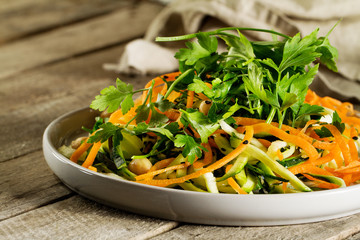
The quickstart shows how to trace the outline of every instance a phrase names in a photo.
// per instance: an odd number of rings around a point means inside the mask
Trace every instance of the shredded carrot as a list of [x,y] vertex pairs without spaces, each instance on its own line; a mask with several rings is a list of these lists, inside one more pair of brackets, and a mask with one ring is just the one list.
[[[335,158],[335,153],[333,152],[332,152],[328,153],[328,154],[317,159],[312,162],[311,163],[311,164],[316,165],[321,165],[329,162]],[[310,162],[305,162],[308,163]]]
[[[145,88],[149,88],[151,86],[153,81],[154,81],[154,88],[157,89],[154,93],[156,92],[156,94],[153,94],[153,99],[150,100],[152,101],[156,100],[157,97],[157,93],[163,93],[167,90],[163,90],[163,89],[167,89],[167,87],[163,79],[164,79],[169,82],[170,81],[174,81],[176,78],[180,73],[181,72],[174,72],[172,73],[164,74],[164,75],[157,77],[154,79],[148,82],[145,86]],[[142,97],[142,102],[144,102],[148,93],[148,91],[144,91]]]
[[258,138],[257,140],[264,146],[267,148],[271,145],[271,142],[265,139],[262,139]]
[[[239,185],[234,179],[233,177],[229,177],[228,179],[227,177],[227,181],[230,186],[239,194],[247,194],[247,192],[242,189]],[[232,166],[232,164],[230,164],[226,166],[225,172],[228,172]]]
[[350,173],[355,173],[360,171],[360,162],[358,161],[354,161],[350,163],[346,166],[343,166],[338,168],[333,171],[338,172],[345,174]]
[[97,172],[97,168],[93,166],[89,166],[88,169],[93,171],[96,172]]
[[175,158],[167,158],[169,159],[164,159],[157,162],[150,168],[149,172],[150,172],[160,169],[167,167]]
[[285,193],[287,189],[288,183],[289,182],[282,182],[282,189],[283,193]]
[[344,161],[345,161],[345,165],[348,165],[351,161],[351,156],[348,145],[346,143],[339,130],[333,125],[323,125],[331,132],[340,148],[343,155]]
[[137,181],[151,178],[159,174],[169,171],[180,169],[184,168],[189,166],[190,164],[189,162],[185,162],[185,163],[180,164],[168,167],[161,169],[160,169],[136,176],[135,178]]
[[320,188],[330,189],[339,188],[339,185],[327,182],[316,178],[310,175],[304,173],[303,175],[310,180],[314,181],[315,184],[316,182],[316,186]]
[[343,177],[344,183],[345,181],[346,186],[349,186],[351,184],[352,180],[352,174],[354,173],[347,173],[349,174],[345,174]]
[[343,160],[341,153],[341,150],[339,146],[337,144],[332,151],[334,153],[334,157],[336,164],[338,168],[342,166],[343,166],[344,161]]
[[[319,141],[303,133],[299,130],[292,127],[286,125],[282,125],[282,129],[285,131],[290,131],[288,132],[292,135],[296,135],[304,139],[310,143],[316,148],[322,149],[326,149],[328,150],[333,148],[335,144],[336,143],[332,143],[323,141]],[[273,124],[274,126],[278,126],[278,124]]]
[[283,160],[284,158],[284,157],[281,151],[281,148],[280,148],[276,151],[277,157],[280,159],[278,160]]
[[354,139],[357,139],[358,137],[358,132],[356,128],[354,127],[353,126],[350,130],[350,137]]
[[233,178],[234,177],[229,177],[227,180],[228,184],[239,194],[247,194],[247,192],[243,190]]
[[241,125],[245,126],[252,125],[265,122],[265,120],[257,119],[253,118],[241,117],[233,117],[237,125]]
[[[292,135],[297,135],[303,138],[310,143],[313,144],[314,147],[322,149],[331,149],[336,144],[334,143],[315,141],[315,139],[303,133],[298,129],[296,129],[287,125],[283,124],[281,129],[285,131],[290,131],[288,132]],[[257,119],[242,117],[234,117],[235,120],[237,125],[242,125],[244,126],[257,124],[261,123],[265,123],[265,120]],[[278,127],[278,123],[273,122],[271,125]]]
[[[96,144],[87,143],[88,138],[75,152],[74,152],[70,158],[71,161],[77,162],[78,158],[86,151],[92,146],[92,148],[85,161],[81,166],[88,167],[92,165],[99,150],[101,146],[100,142],[94,143]],[[122,122],[121,119],[125,120],[124,121],[123,123],[129,122],[127,120],[122,118],[127,117],[129,121],[132,116],[130,115],[132,109],[135,113],[135,109],[134,107],[125,115],[123,115],[120,109],[116,111],[110,115],[109,122],[113,123],[117,123]],[[95,132],[94,131],[91,135],[91,136],[95,134]],[[137,101],[136,104],[139,104],[139,101]]]
[[206,173],[211,172],[219,168],[220,168],[232,160],[245,150],[248,144],[252,138],[254,133],[253,128],[254,127],[248,126],[246,128],[246,133],[242,142],[238,147],[228,154],[221,159],[212,164],[207,167],[195,172],[179,178],[171,179],[157,180],[153,180],[137,181],[146,184],[160,186],[167,186],[172,184],[181,183],[191,179],[196,178]]
[[211,147],[209,142],[207,143],[203,143],[202,145],[208,150],[204,152],[204,159],[201,161],[197,161],[193,163],[194,168],[198,169],[211,163],[213,159],[213,155]]
[[306,124],[302,129],[301,131],[302,133],[306,133],[306,131],[310,125],[311,125],[317,122],[316,120],[309,120]]
[[270,124],[264,123],[260,123],[253,125],[254,131],[254,133],[266,132],[281,139],[286,142],[291,143],[301,148],[306,152],[309,157],[310,160],[312,161],[318,158],[319,155],[315,147],[301,137],[295,135],[291,135],[287,133],[283,130],[276,127]]
[[349,139],[348,141],[348,145],[351,157],[352,160],[350,161],[357,161],[359,159],[358,154],[357,148],[354,140],[353,139]]
[[186,108],[192,108],[193,105],[195,92],[193,91],[188,91],[187,101],[186,106]]
[[180,114],[179,110],[176,110],[173,109],[169,110],[165,112],[164,111],[164,115],[168,117],[170,119],[168,120],[175,121],[179,118]]
[[[125,115],[123,114],[121,109],[119,109],[112,113],[109,118],[109,122],[113,123],[126,124],[136,115],[136,109],[140,104],[141,106],[142,102],[141,98],[137,98],[139,99],[135,99],[134,103],[134,107],[131,108]],[[136,123],[137,122],[133,121],[129,124],[136,125]]]
[[88,138],[86,138],[82,144],[76,149],[72,155],[71,154],[70,160],[76,163],[82,154],[88,150],[92,144],[88,143],[87,142]]
[[303,163],[289,168],[289,172],[290,171],[294,174],[305,173],[323,175],[328,175],[332,176],[333,174],[326,170],[318,167],[311,164],[309,164]]
[[350,182],[349,185],[351,185],[351,184],[360,180],[360,173],[355,173],[357,174],[352,174],[352,177]]
[[102,144],[101,142],[96,142],[92,147],[86,159],[82,165],[83,167],[87,168],[92,165],[99,150]]

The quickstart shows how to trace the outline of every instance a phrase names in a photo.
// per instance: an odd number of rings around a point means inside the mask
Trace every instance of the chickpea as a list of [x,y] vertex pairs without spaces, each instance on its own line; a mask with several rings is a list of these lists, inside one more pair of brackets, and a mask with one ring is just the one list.
[[79,148],[82,142],[83,141],[87,138],[85,137],[80,137],[71,142],[71,146],[74,150],[75,149]]
[[100,117],[104,119],[110,117],[111,113],[108,112],[106,108],[102,113],[101,111]]
[[205,115],[207,115],[212,104],[213,103],[209,100],[205,100],[201,102],[199,106],[199,111]]
[[143,174],[148,172],[152,166],[152,164],[149,159],[145,158],[140,158],[142,159],[134,159],[129,163],[128,167],[130,171],[138,175]]

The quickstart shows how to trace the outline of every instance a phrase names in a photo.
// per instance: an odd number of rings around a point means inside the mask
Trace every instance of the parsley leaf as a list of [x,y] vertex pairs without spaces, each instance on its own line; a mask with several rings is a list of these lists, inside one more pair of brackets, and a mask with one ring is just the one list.
[[248,77],[243,76],[243,80],[245,85],[249,91],[250,91],[257,97],[266,103],[267,103],[275,107],[280,107],[277,97],[278,96],[273,94],[273,93],[266,89],[264,89],[262,69],[254,63],[249,63],[248,66]]
[[316,49],[316,52],[321,53],[320,60],[320,62],[326,65],[326,67],[335,72],[339,71],[338,70],[336,65],[336,61],[338,57],[338,52],[336,48],[330,45],[328,38],[318,38],[323,41],[321,43]]
[[297,123],[298,126],[303,126],[309,119],[306,118],[306,116],[314,115],[321,116],[321,114],[324,110],[324,108],[320,106],[316,105],[312,105],[305,103],[306,104],[302,104],[298,112],[294,114],[294,123]]
[[[345,124],[344,124],[336,111],[335,110],[332,116],[332,125],[333,125],[338,129],[340,133],[343,133],[345,129]],[[332,133],[325,127],[320,128],[322,129],[315,129],[316,134],[320,137],[322,138],[327,137],[333,137]]]
[[211,99],[212,98],[214,97],[214,92],[205,82],[198,78],[194,78],[193,83],[189,84],[188,89],[197,93],[202,93]]
[[248,39],[242,34],[238,31],[239,37],[235,36],[220,36],[226,43],[229,47],[229,55],[232,56],[241,58],[246,61],[255,57],[255,56],[252,45]]
[[122,113],[125,114],[135,105],[132,99],[133,93],[133,86],[125,83],[118,79],[116,81],[116,87],[111,86],[100,91],[101,95],[96,96],[90,105],[90,107],[96,110],[104,111],[107,107],[107,111],[111,113],[118,109],[121,105]]
[[192,65],[196,63],[199,59],[206,57],[210,55],[210,52],[204,48],[198,43],[192,42],[187,42],[186,45],[189,48],[184,48],[180,49],[178,53],[175,54],[175,57],[181,61],[184,61],[186,65]]
[[165,100],[163,96],[159,94],[158,97],[157,101],[154,104],[155,107],[157,108],[162,112],[164,112],[170,109],[172,109],[175,105],[175,104],[166,99]]
[[345,129],[345,125],[346,124],[342,123],[342,120],[338,114],[337,111],[334,111],[332,118],[332,124],[341,132],[339,133],[343,133]]
[[202,151],[200,150],[206,150],[205,148],[198,143],[196,142],[194,138],[188,135],[177,134],[175,137],[174,143],[176,147],[184,147],[182,154],[185,157],[187,157],[187,161],[191,163],[191,164],[195,161],[196,157],[200,158],[202,155]]
[[190,112],[186,112],[188,111],[181,110],[183,114],[182,113],[182,118],[189,122],[194,129],[199,133],[201,140],[202,144],[208,142],[208,138],[218,129],[220,125],[217,123],[213,123],[202,113],[198,111]]
[[207,34],[203,32],[199,32],[197,35],[198,40],[200,45],[210,53],[210,54],[216,52],[218,47],[218,42],[216,37],[210,36]]
[[317,40],[317,34],[319,30],[318,28],[309,35],[301,39],[300,33],[296,34],[292,39],[286,42],[284,47],[283,58],[280,64],[279,68],[279,72],[283,72],[286,69],[290,67],[305,66],[313,62],[316,58],[321,56],[321,53],[315,52],[316,48],[317,48],[315,44]]
[[316,129],[314,130],[316,133],[320,138],[333,137],[332,132],[331,134],[330,130],[323,126],[319,129]]
[[113,124],[109,122],[108,122],[98,126],[100,127],[98,131],[93,135],[89,137],[88,142],[91,143],[100,142],[98,141],[104,142],[111,137],[115,135],[121,135],[121,130],[124,129],[120,127]]

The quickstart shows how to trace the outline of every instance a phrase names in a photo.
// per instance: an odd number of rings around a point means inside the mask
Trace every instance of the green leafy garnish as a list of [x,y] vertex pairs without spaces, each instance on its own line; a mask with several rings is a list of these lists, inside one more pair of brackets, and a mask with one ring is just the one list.
[[206,149],[198,143],[196,142],[194,138],[188,135],[185,135],[179,134],[175,136],[175,138],[174,142],[176,147],[183,147],[184,149],[182,153],[183,157],[187,157],[188,162],[193,163],[197,156],[198,157],[200,158],[202,155],[202,150],[205,150],[206,152]]
[[109,122],[108,122],[99,126],[99,129],[93,136],[89,137],[88,142],[91,143],[99,142],[104,142],[113,136],[120,133],[122,129],[122,128],[113,124]]
[[[342,121],[340,117],[336,111],[335,110],[332,116],[332,122],[331,124],[335,126],[339,131],[341,133],[343,133],[345,129],[345,125]],[[329,129],[323,126],[319,129],[315,129],[316,134],[321,138],[332,137],[334,137],[333,136]]]
[[[104,88],[91,104],[91,108],[102,111],[106,110],[110,113],[120,109],[123,115],[130,113],[127,117],[127,123],[120,124],[98,119],[91,132],[97,131],[89,138],[88,143],[103,142],[101,152],[96,163],[100,171],[117,173],[128,179],[135,179],[135,175],[130,171],[132,159],[144,158],[154,164],[160,161],[167,166],[173,166],[186,162],[193,164],[198,158],[201,163],[193,165],[194,169],[184,168],[163,172],[153,178],[157,180],[184,177],[188,172],[206,170],[207,165],[233,151],[247,134],[241,134],[236,130],[239,126],[239,117],[260,119],[269,124],[275,122],[281,129],[284,124],[297,128],[304,127],[309,120],[319,120],[327,110],[320,106],[305,103],[309,88],[319,69],[320,64],[325,64],[330,70],[336,71],[337,50],[330,44],[328,37],[331,31],[325,37],[318,37],[319,28],[303,38],[300,33],[292,37],[272,30],[248,28],[236,28],[230,27],[207,32],[200,32],[181,36],[157,38],[157,41],[176,41],[194,39],[185,44],[174,56],[179,62],[179,75],[170,81],[165,78],[174,75],[165,75],[159,80],[164,87],[161,91],[158,79],[153,80],[147,84],[147,88],[134,91],[132,86],[117,79],[116,85]],[[225,189],[230,186],[220,186],[225,179],[233,176],[241,188],[248,183],[250,191],[263,193],[282,192],[281,182],[289,182],[291,191],[311,191],[311,189],[288,169],[307,160],[295,145],[283,160],[277,161],[267,153],[265,145],[256,137],[247,142],[244,159],[235,159],[211,173],[207,180],[218,178],[219,187]],[[265,32],[273,35],[273,41],[251,41],[243,35],[244,30]],[[208,184],[202,185],[204,181],[198,178],[177,186],[190,189],[208,189]],[[345,125],[335,110],[332,116],[332,123],[340,132],[344,132]],[[332,137],[331,131],[324,127],[314,130],[321,138]],[[142,92],[142,101],[133,101],[134,94]],[[256,133],[271,141],[278,138],[262,133]],[[210,192],[218,192],[218,186],[215,181]],[[223,41],[227,50],[218,51],[218,47]],[[217,146],[212,148],[210,154],[204,154],[213,143]],[[233,165],[229,170],[225,170],[229,163]],[[320,155],[322,150],[317,149]],[[238,141],[234,141],[235,135]]]
[[190,123],[193,127],[199,134],[202,142],[205,143],[208,141],[209,136],[219,128],[219,124],[210,122],[208,118],[202,113],[198,111],[190,112],[182,111],[183,113],[183,118]]
[[121,105],[122,113],[125,114],[134,106],[133,98],[132,100],[133,94],[133,86],[125,83],[118,78],[116,81],[116,87],[112,86],[107,87],[101,91],[101,95],[96,96],[92,103],[91,103],[90,107],[96,110],[104,111],[106,108],[109,113],[116,111]]

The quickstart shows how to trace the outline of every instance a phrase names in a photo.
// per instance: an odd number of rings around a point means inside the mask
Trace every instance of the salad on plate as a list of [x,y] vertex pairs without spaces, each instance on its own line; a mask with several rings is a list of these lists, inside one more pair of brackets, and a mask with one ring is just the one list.
[[[143,89],[136,89],[117,78],[116,85],[107,87],[92,101],[90,108],[101,111],[92,129],[85,129],[89,136],[77,139],[69,146],[61,146],[58,150],[72,161],[90,170],[144,184],[202,192],[244,194],[261,194],[306,192],[339,188],[356,184],[360,181],[359,140],[360,121],[352,104],[329,97],[321,97],[309,89],[321,63],[331,70],[336,71],[337,50],[329,43],[328,36],[318,37],[318,29],[303,38],[298,34],[292,37],[270,30],[232,27],[174,37],[160,37],[156,41],[176,41],[191,40],[174,55],[179,62],[179,71],[162,75],[148,82]],[[273,36],[273,41],[250,41],[242,34],[243,30],[267,32]],[[226,44],[226,51],[218,52],[218,44]]]

